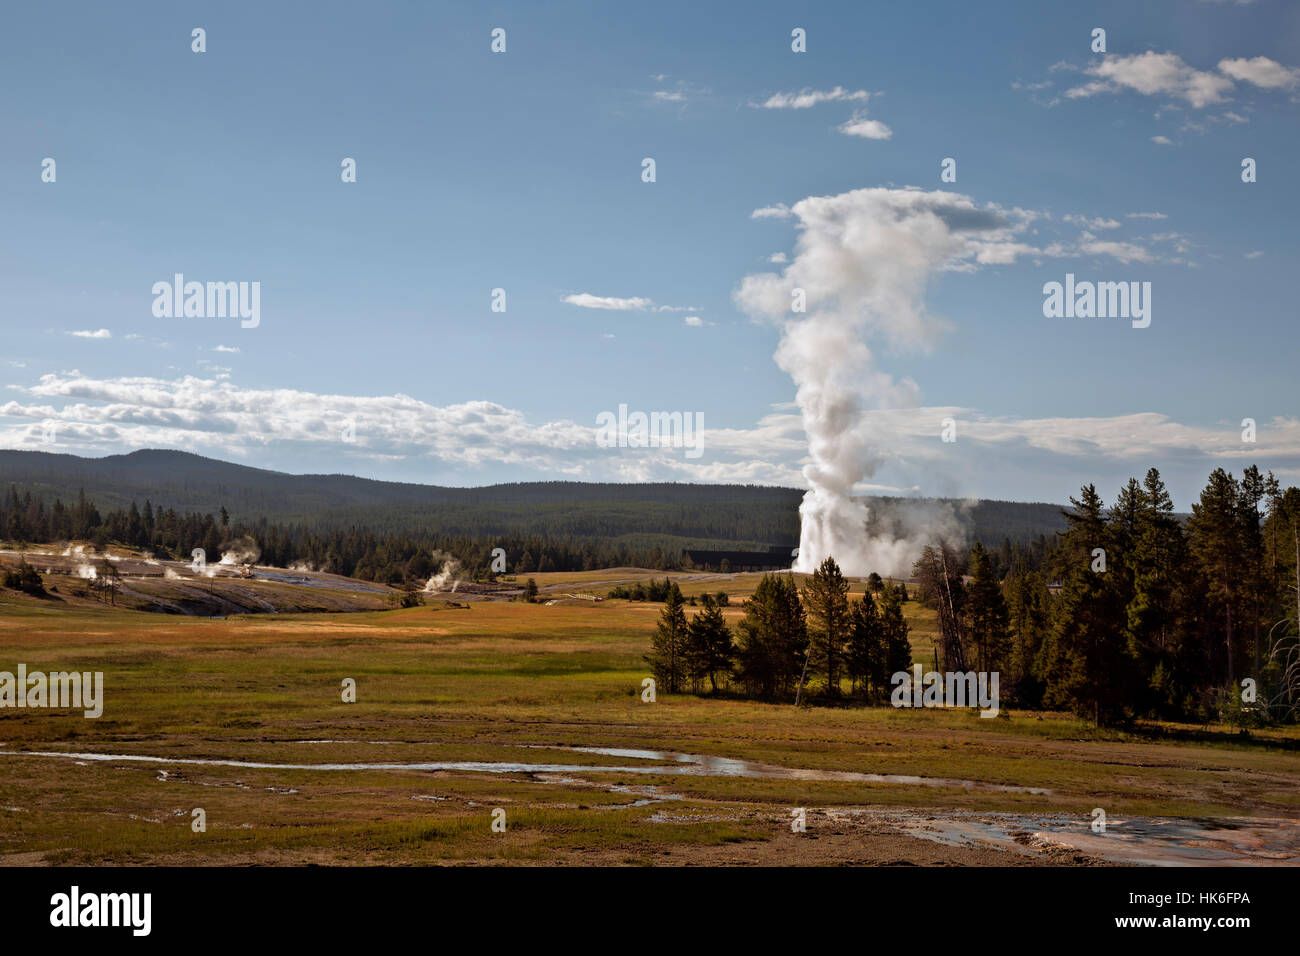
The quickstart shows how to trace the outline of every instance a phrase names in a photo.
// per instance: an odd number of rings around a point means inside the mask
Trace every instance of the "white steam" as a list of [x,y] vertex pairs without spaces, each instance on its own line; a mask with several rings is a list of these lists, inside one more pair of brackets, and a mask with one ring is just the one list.
[[443,590],[449,580],[453,580],[452,589],[453,594],[460,581],[456,576],[460,569],[459,562],[452,556],[435,550],[433,554],[433,559],[440,562],[439,570],[427,580],[423,593],[429,594]]
[[[847,574],[906,574],[924,546],[935,538],[960,533],[955,514],[934,508],[912,514],[907,522],[872,526],[868,505],[854,497],[855,489],[898,455],[887,436],[869,426],[873,411],[919,407],[919,391],[912,380],[897,380],[877,366],[876,343],[895,348],[928,349],[936,343],[949,323],[925,310],[924,295],[928,280],[939,271],[971,271],[984,264],[1004,264],[1033,249],[1013,238],[1035,218],[1031,212],[978,206],[967,196],[938,190],[871,188],[830,196],[805,198],[781,214],[797,220],[796,253],[784,271],[746,276],[735,296],[745,311],[780,322],[783,334],[774,359],[794,380],[810,452],[803,473],[809,487],[800,508],[801,536],[795,570],[812,571],[826,556],[833,556]],[[791,310],[800,289],[807,300],[801,314]],[[940,422],[933,423],[938,442]]]
[[223,545],[223,553],[219,563],[225,566],[239,566],[247,564],[251,565],[256,563],[261,556],[260,548],[253,538],[246,536],[236,541],[230,542]]

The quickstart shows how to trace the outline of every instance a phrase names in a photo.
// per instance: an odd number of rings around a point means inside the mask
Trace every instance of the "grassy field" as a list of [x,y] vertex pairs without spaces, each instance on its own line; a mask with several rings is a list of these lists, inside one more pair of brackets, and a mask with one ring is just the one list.
[[[1300,815],[1300,753],[1295,732],[1271,731],[1240,739],[1224,728],[1163,728],[1188,739],[1093,731],[1067,714],[1010,712],[989,721],[970,711],[811,707],[668,695],[642,702],[643,658],[661,606],[614,601],[537,604],[490,602],[344,614],[263,614],[212,620],[92,606],[56,605],[0,590],[0,669],[104,671],[105,707],[99,720],[59,710],[0,709],[0,862],[15,863],[828,863],[1093,863],[1101,858],[1025,837],[1021,851],[916,832],[987,814],[1052,814],[1085,822],[1098,806],[1113,818],[1261,818],[1292,828]],[[648,577],[648,572],[618,569],[581,575],[535,575],[544,594],[605,593],[614,581]],[[330,764],[410,764],[447,762],[515,762],[546,767],[501,774],[483,769],[321,768]],[[676,754],[734,759],[790,771],[790,776],[687,773],[700,764]],[[738,605],[757,575],[685,579],[684,593],[727,590]],[[934,623],[928,612],[909,601],[915,657],[927,661]],[[952,779],[948,785],[832,778],[836,772]],[[650,755],[599,754],[572,748],[615,748],[664,752]],[[127,756],[223,761],[215,764],[132,761]],[[806,808],[807,833],[791,832],[792,809]],[[356,681],[356,702],[341,699],[344,679]],[[190,827],[196,807],[206,813],[206,833]],[[505,810],[505,833],[491,829],[496,808]]]

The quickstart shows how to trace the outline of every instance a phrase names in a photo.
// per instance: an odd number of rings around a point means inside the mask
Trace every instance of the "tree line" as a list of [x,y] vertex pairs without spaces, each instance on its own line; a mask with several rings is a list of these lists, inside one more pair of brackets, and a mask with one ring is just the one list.
[[720,602],[710,593],[699,598],[703,608],[687,620],[684,597],[676,583],[670,583],[648,657],[657,687],[668,693],[728,692],[768,700],[801,700],[806,696],[841,698],[843,681],[849,682],[849,696],[862,701],[879,701],[888,696],[889,675],[910,665],[909,627],[903,615],[906,588],[881,581],[876,595],[869,590],[856,600],[849,597],[849,584],[832,558],[827,558],[801,589],[789,574],[766,574],[760,580],[734,630],[725,619]]
[[[1070,710],[1102,726],[1144,718],[1201,721],[1227,719],[1245,726],[1300,717],[1300,492],[1249,466],[1240,478],[1216,468],[1186,521],[1177,515],[1158,469],[1127,482],[1109,508],[1091,483],[1061,512],[1066,526],[1054,539],[1004,545],[999,555],[976,543],[964,551],[940,540],[925,548],[912,570],[917,599],[936,614],[933,660],[917,662],[941,672],[998,672],[1002,701],[1011,706]],[[688,622],[679,589],[671,584],[647,660],[659,686],[669,693],[725,690],[771,700],[839,699],[845,696],[872,703],[888,697],[890,676],[913,665],[902,610],[906,591],[871,574],[866,595],[855,601],[834,558],[827,558],[801,589],[789,574],[765,575],[733,632],[712,599]]]
[[148,499],[140,509],[135,502],[104,514],[81,493],[71,506],[56,498],[51,505],[29,492],[21,495],[13,485],[0,501],[0,536],[16,544],[87,540],[100,552],[111,543],[139,549],[162,559],[188,560],[198,547],[214,559],[233,547],[255,543],[262,564],[284,567],[299,566],[398,586],[422,582],[439,571],[446,561],[454,559],[465,578],[482,579],[493,577],[493,549],[502,547],[507,554],[506,573],[519,574],[554,571],[580,571],[619,566],[633,566],[664,570],[680,566],[681,552],[652,538],[602,541],[594,538],[515,533],[491,536],[422,532],[380,532],[361,526],[327,530],[304,524],[276,524],[267,520],[235,521],[223,505],[216,513],[185,512],[154,507]]
[[964,620],[975,623],[946,636],[944,647],[963,652],[973,648],[986,666],[1005,671],[1004,688],[1024,706],[1068,707],[1102,725],[1143,717],[1200,721],[1225,716],[1248,724],[1272,717],[1294,719],[1300,702],[1297,678],[1300,674],[1300,488],[1287,488],[1252,465],[1238,477],[1216,468],[1187,519],[1179,520],[1158,470],[1150,469],[1143,480],[1130,479],[1108,509],[1092,484],[1083,487],[1065,515],[1069,527],[1039,555],[1018,547],[1001,587],[1003,603],[990,594],[974,548],[970,557],[971,583],[964,590],[931,561],[927,566],[927,597],[942,604],[951,585],[954,602],[974,605]]
[[1200,721],[1225,718],[1248,726],[1272,719],[1295,720],[1300,697],[1300,488],[1283,489],[1275,476],[1250,465],[1239,478],[1216,468],[1187,519],[1179,518],[1157,468],[1127,482],[1108,508],[1092,483],[1062,513],[1068,526],[1053,539],[1005,546],[995,555],[976,544],[963,554],[942,542],[927,548],[913,570],[920,601],[937,612],[936,670],[1000,672],[1001,694],[1016,706],[1066,708],[1103,726],[1141,718]]

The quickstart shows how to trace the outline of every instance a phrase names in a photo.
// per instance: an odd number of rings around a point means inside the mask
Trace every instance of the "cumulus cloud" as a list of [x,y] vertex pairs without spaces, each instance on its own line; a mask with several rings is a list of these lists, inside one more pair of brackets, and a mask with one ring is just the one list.
[[1198,109],[1221,101],[1234,84],[1230,77],[1208,71],[1197,70],[1186,63],[1177,54],[1148,52],[1125,56],[1111,55],[1087,67],[1084,72],[1098,79],[1065,92],[1068,97],[1077,98],[1126,89],[1146,95],[1169,95],[1182,100]]
[[[1226,103],[1243,86],[1267,91],[1278,90],[1295,91],[1300,85],[1300,68],[1290,67],[1264,56],[1221,59],[1214,69],[1202,70],[1187,63],[1176,53],[1149,51],[1130,55],[1110,55],[1081,67],[1066,63],[1055,64],[1051,70],[1065,69],[1083,73],[1087,81],[1066,89],[1062,95],[1065,99],[1079,99],[1124,92],[1166,97],[1173,101],[1155,112],[1154,117],[1159,120],[1165,110],[1180,110],[1179,102],[1199,111]],[[1250,121],[1240,111],[1224,110],[1205,114],[1211,122],[1237,124]],[[1207,127],[1202,123],[1187,122],[1182,131],[1204,132]],[[1151,141],[1166,145],[1172,144],[1165,136],[1155,136]],[[1050,100],[1049,106],[1060,102],[1060,97]],[[1017,88],[1029,89],[1021,83]]]
[[1224,59],[1219,62],[1218,70],[1235,80],[1248,83],[1267,89],[1293,88],[1300,84],[1300,69],[1289,68],[1267,57],[1257,56],[1253,58]]
[[[251,389],[226,381],[188,377],[173,379],[134,377],[98,379],[75,372],[43,375],[35,386],[16,388],[25,398],[0,405],[0,447],[51,450],[43,441],[43,423],[57,423],[58,451],[98,456],[147,448],[175,448],[265,466],[270,459],[300,462],[314,454],[334,471],[364,472],[409,460],[425,473],[431,463],[472,485],[489,464],[509,464],[514,480],[560,477],[585,480],[730,482],[804,486],[802,469],[816,466],[801,412],[782,405],[747,427],[704,429],[704,456],[692,460],[671,449],[608,449],[595,444],[595,410],[588,426],[569,420],[530,422],[522,412],[485,400],[438,407],[404,395],[357,396],[286,389]],[[852,493],[973,495],[1004,498],[1042,495],[1043,476],[1060,475],[1059,493],[1045,498],[1061,502],[1084,481],[1142,473],[1154,463],[1160,466],[1185,509],[1212,467],[1240,468],[1254,461],[1292,482],[1300,482],[1300,418],[1260,419],[1257,444],[1242,444],[1238,422],[1190,426],[1153,412],[1104,417],[1021,418],[987,415],[973,408],[918,405],[912,385],[881,380],[879,386],[904,398],[903,405],[845,408],[846,446],[879,452],[875,476],[853,484]],[[945,417],[957,420],[960,442],[946,445],[936,438]],[[339,440],[346,420],[354,424],[355,442]]]
[[86,330],[70,331],[66,333],[71,336],[80,338],[101,340],[108,339],[112,337],[111,331],[104,328],[96,330]]
[[[740,432],[705,427],[702,458],[687,459],[680,448],[604,448],[597,445],[596,409],[591,409],[589,425],[569,420],[530,422],[523,412],[484,400],[437,407],[405,395],[356,396],[287,389],[250,389],[221,378],[94,377],[72,372],[43,375],[37,384],[16,390],[28,393],[26,400],[0,404],[0,447],[50,448],[42,442],[41,422],[57,421],[60,449],[102,454],[156,447],[185,449],[220,457],[248,458],[277,450],[298,458],[310,451],[338,460],[371,461],[433,460],[471,476],[486,465],[503,465],[537,477],[562,476],[595,480],[708,480],[791,484],[799,474],[791,460],[803,443],[786,433],[797,431],[797,421],[781,420]],[[355,441],[344,443],[340,437],[346,423],[351,423]]]
[[865,113],[858,111],[847,121],[837,127],[840,132],[846,135],[873,140],[886,140],[892,138],[892,130],[882,122],[866,118]]

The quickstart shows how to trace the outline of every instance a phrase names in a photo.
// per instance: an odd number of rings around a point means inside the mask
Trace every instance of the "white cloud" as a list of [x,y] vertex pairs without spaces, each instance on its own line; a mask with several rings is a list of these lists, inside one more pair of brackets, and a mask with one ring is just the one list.
[[108,339],[112,337],[110,330],[102,328],[97,330],[87,330],[71,331],[66,334],[80,338],[101,340]]
[[[522,478],[556,475],[591,480],[748,482],[802,486],[808,448],[800,414],[785,404],[747,428],[705,428],[703,457],[692,461],[673,449],[602,449],[595,444],[595,408],[584,425],[570,420],[532,422],[520,411],[482,400],[437,407],[405,395],[357,396],[284,389],[249,389],[218,379],[137,377],[98,379],[71,372],[43,376],[23,400],[0,404],[0,447],[42,449],[42,423],[58,421],[59,450],[98,455],[148,448],[178,448],[257,464],[277,448],[294,461],[318,452],[342,470],[363,471],[367,462],[436,461],[471,482],[485,464],[511,465]],[[1213,466],[1237,469],[1256,460],[1293,483],[1300,481],[1300,418],[1261,418],[1257,444],[1242,444],[1238,422],[1193,427],[1152,412],[1105,417],[1027,418],[988,415],[967,407],[915,406],[866,410],[851,441],[875,441],[888,450],[878,485],[887,491],[917,488],[928,494],[1007,496],[992,476],[1063,475],[1059,501],[1083,483],[1119,470],[1140,476],[1153,463],[1174,463],[1185,472],[1184,487],[1199,487]],[[948,416],[958,420],[961,440],[953,446],[936,441],[937,424]],[[344,420],[356,425],[356,443],[339,441]],[[1161,464],[1167,480],[1178,476]]]
[[768,257],[768,262],[776,264],[783,264],[787,262],[788,258],[784,252],[775,252]]
[[699,310],[697,306],[656,305],[652,299],[641,297],[630,297],[624,298],[592,295],[588,293],[566,295],[562,301],[583,308],[620,311],[690,312]]
[[1162,135],[1157,135],[1150,137],[1151,142],[1161,145],[1173,145],[1173,142],[1168,138]]
[[1198,70],[1185,63],[1177,54],[1148,52],[1125,56],[1109,56],[1085,68],[1084,72],[1098,79],[1066,92],[1071,99],[1127,89],[1146,95],[1171,95],[1197,108],[1221,102],[1234,85],[1231,78],[1217,73]]
[[1257,250],[1244,254],[1244,257],[1248,259],[1256,259],[1261,257],[1265,254],[1262,250]]
[[219,345],[213,349],[214,352],[223,353],[232,353],[236,354],[240,352],[239,347],[234,347]]
[[833,90],[823,91],[805,89],[797,93],[789,93],[781,92],[774,94],[761,104],[762,108],[773,109],[806,109],[825,102],[848,101],[866,102],[871,94],[864,90],[850,91],[837,85]]
[[[311,451],[340,460],[436,460],[469,476],[485,465],[506,465],[520,472],[621,481],[678,480],[790,483],[797,480],[798,418],[791,415],[747,430],[709,429],[706,408],[702,458],[688,459],[680,448],[610,449],[596,445],[596,415],[607,409],[591,408],[587,425],[568,420],[530,423],[523,412],[488,401],[472,401],[446,406],[433,406],[406,395],[360,396],[316,393],[293,389],[249,389],[220,378],[183,377],[176,379],[137,377],[98,379],[72,372],[43,375],[37,385],[22,389],[31,399],[0,404],[0,447],[40,448],[42,422],[57,420],[60,447],[99,455],[145,448],[181,448],[219,457],[245,457],[280,448],[299,458]],[[355,443],[339,440],[346,420],[355,424]]]
[[1103,241],[1088,241],[1081,244],[1080,248],[1085,253],[1110,256],[1126,264],[1132,262],[1153,262],[1157,257],[1148,250],[1133,242]]
[[1063,218],[1063,221],[1084,226],[1091,229],[1103,229],[1105,230],[1119,228],[1121,224],[1117,220],[1098,217],[1091,218],[1081,215],[1066,214]]
[[865,114],[856,111],[852,118],[837,127],[840,132],[846,135],[873,140],[886,140],[892,138],[892,130],[882,122],[866,118]]
[[1168,218],[1167,214],[1159,212],[1138,212],[1127,214],[1127,218],[1137,218],[1144,219],[1163,220]]
[[1291,88],[1300,85],[1300,69],[1289,68],[1269,58],[1262,56],[1251,58],[1224,59],[1219,62],[1218,69],[1233,79],[1267,89]]
[[789,218],[792,214],[790,209],[785,203],[780,203],[773,206],[763,207],[754,210],[751,214],[751,219],[763,219],[767,218],[782,219]]
[[649,298],[635,297],[626,298],[599,296],[587,293],[565,295],[564,302],[584,308],[623,311],[642,311],[652,307],[654,303]]

